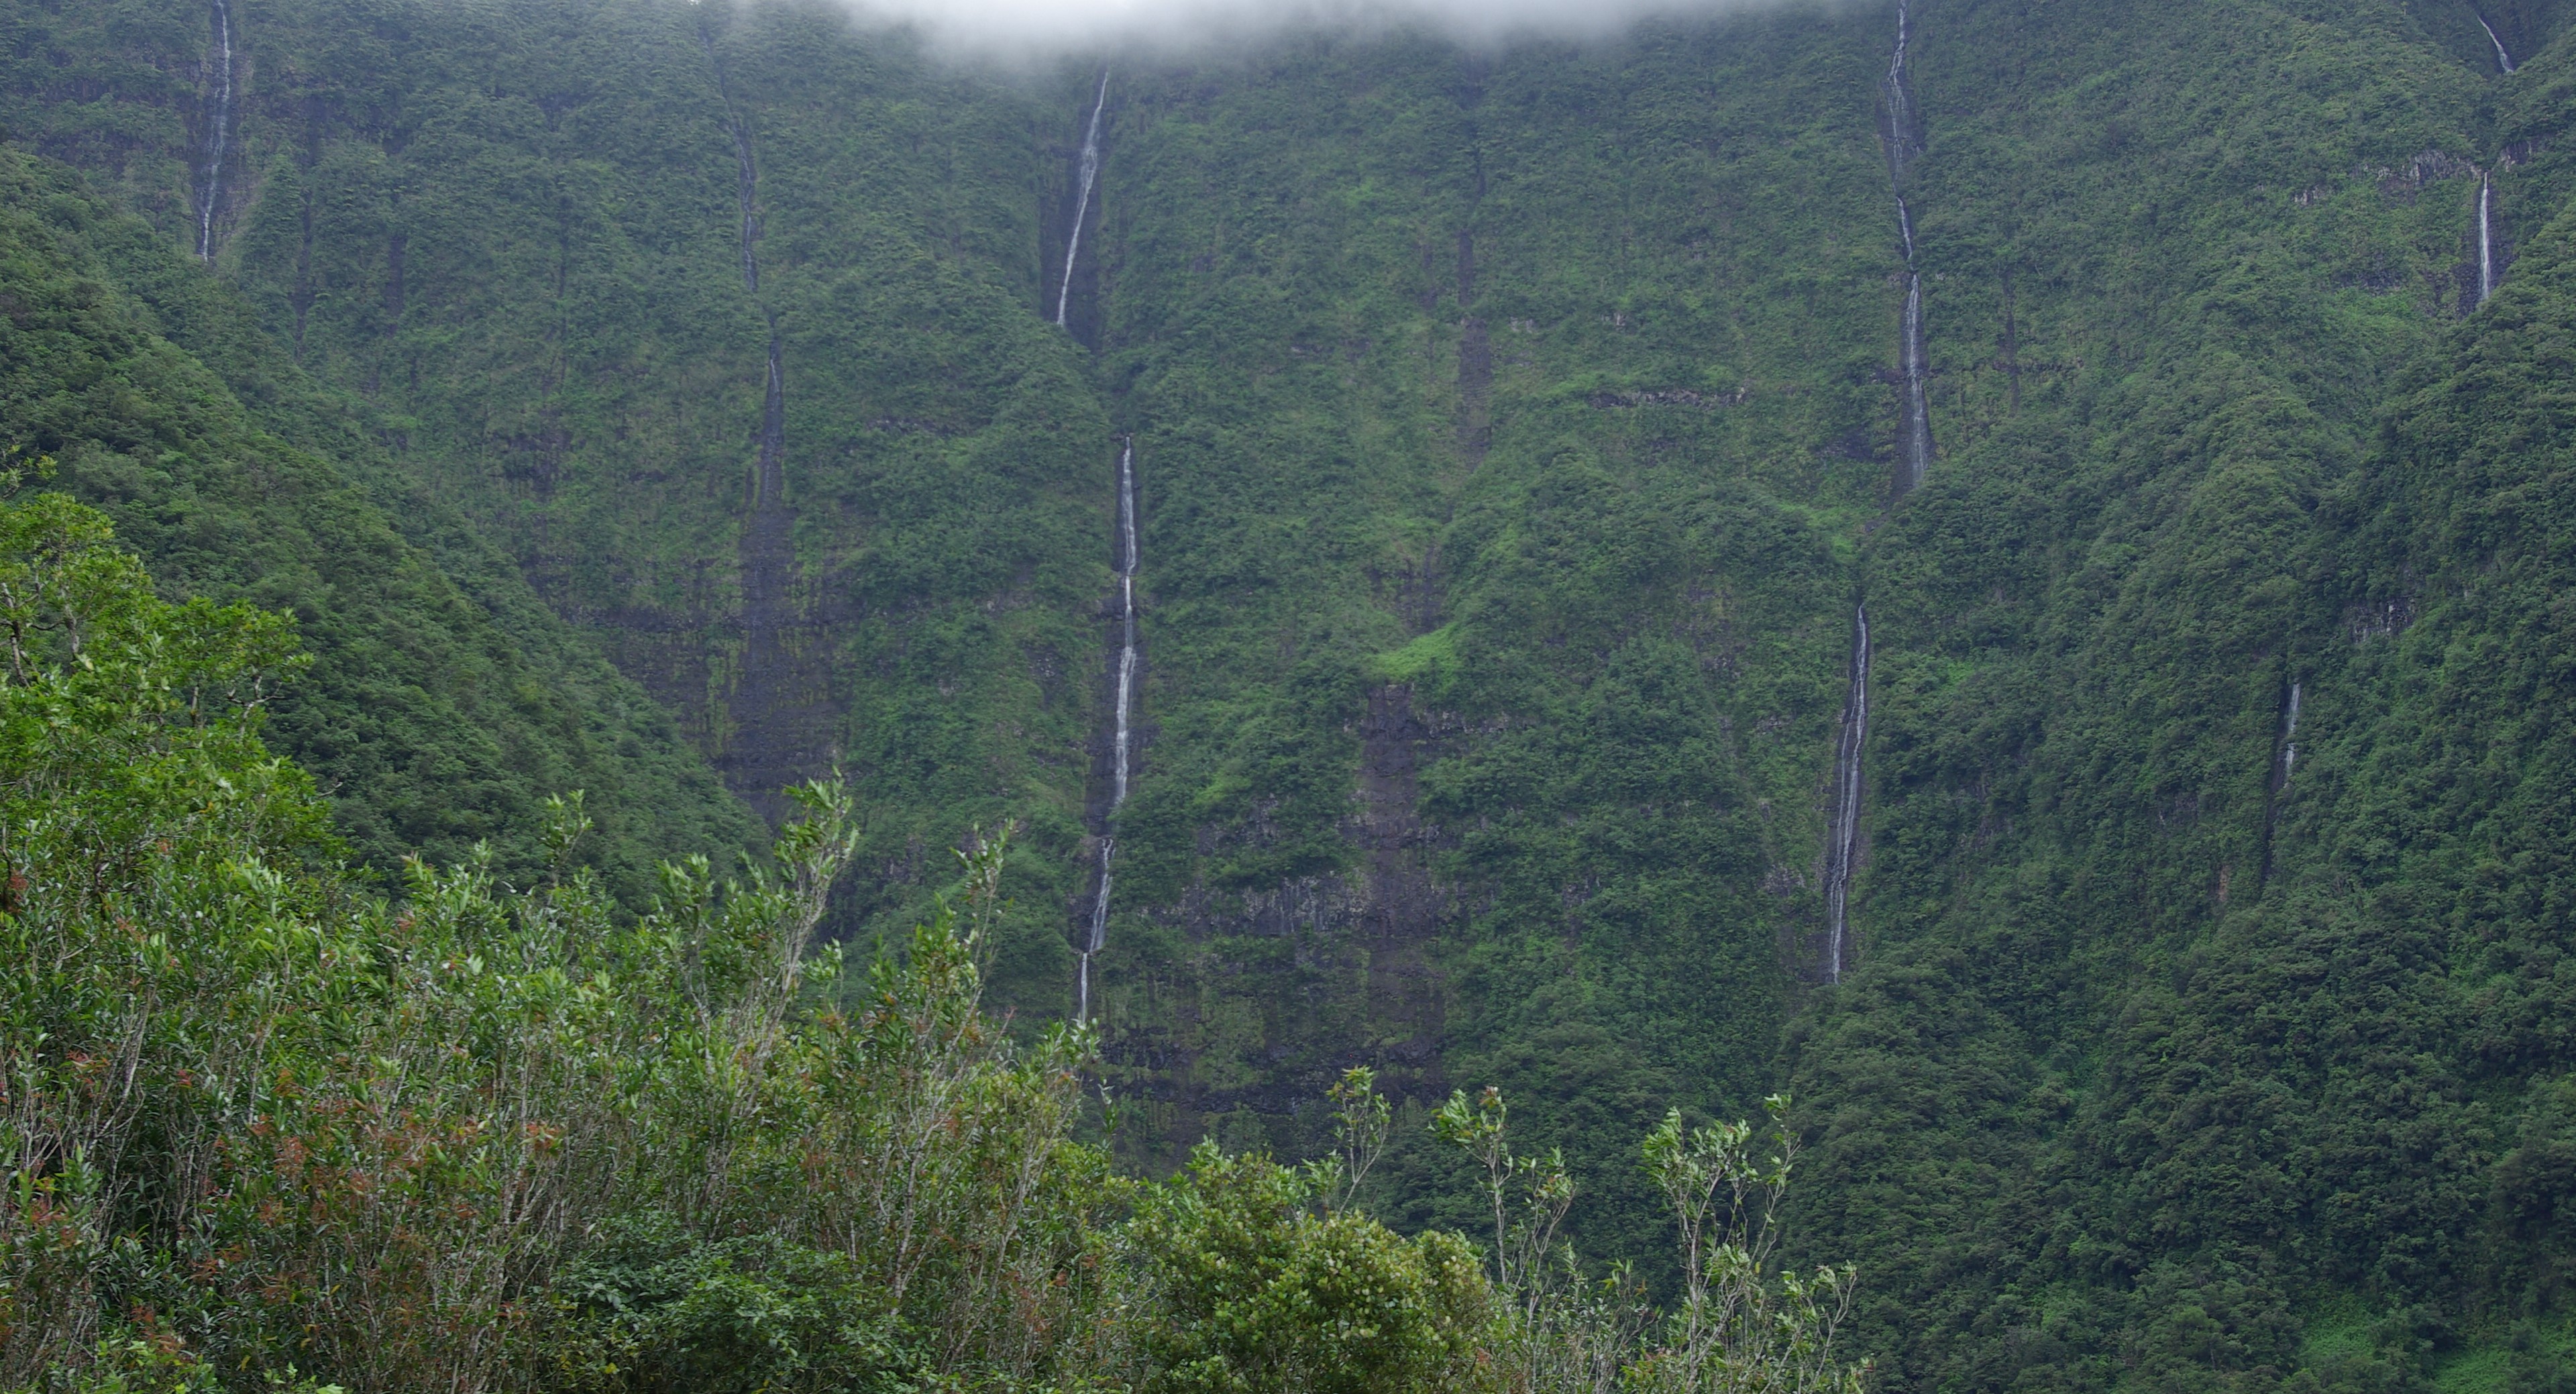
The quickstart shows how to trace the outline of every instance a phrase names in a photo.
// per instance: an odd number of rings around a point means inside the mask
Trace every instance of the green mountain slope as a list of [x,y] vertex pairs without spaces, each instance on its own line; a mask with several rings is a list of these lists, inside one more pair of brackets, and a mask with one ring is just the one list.
[[[1906,80],[1922,142],[1890,176],[1889,8],[1793,8],[1644,26],[1614,42],[1466,50],[1424,35],[1288,36],[1243,53],[1109,58],[1099,176],[1066,268],[1097,59],[1029,75],[952,68],[824,9],[542,0],[471,6],[264,0],[242,7],[222,177],[202,11],[9,8],[2,120],[150,217],[166,252],[212,227],[214,263],[287,356],[376,415],[336,446],[446,569],[533,634],[576,633],[640,686],[744,797],[840,760],[872,818],[838,932],[864,935],[919,907],[973,824],[1024,822],[996,993],[1030,1017],[1065,1014],[1105,832],[1118,848],[1098,999],[1131,1162],[1166,1167],[1196,1138],[1307,1152],[1338,1069],[1370,1061],[1414,1104],[1491,1081],[1586,1180],[1577,1232],[1604,1256],[1662,1242],[1633,1148],[1664,1103],[1731,1116],[1794,1084],[1814,1138],[1802,1244],[1865,1264],[1863,1337],[1902,1388],[2470,1384],[2554,1379],[2567,780],[2561,310],[2571,55],[2556,6],[2268,0],[1917,0]],[[1132,439],[1139,487],[1142,673],[1133,797],[1108,809],[1114,462]],[[1858,605],[1875,641],[1849,951],[1829,958],[1826,842]],[[1900,187],[1914,220],[1934,457],[1922,488],[1896,495],[1906,432]],[[1398,1145],[1376,1198],[1408,1223],[1464,1224],[1476,1202],[1428,1146]]]
[[[311,677],[278,703],[271,732],[324,782],[341,836],[380,873],[413,852],[452,862],[489,840],[505,873],[523,874],[536,864],[543,797],[579,788],[621,801],[594,856],[622,896],[645,898],[657,857],[698,849],[731,858],[748,845],[753,826],[648,700],[574,640],[487,548],[383,471],[362,419],[279,360],[231,292],[180,261],[144,225],[97,202],[67,170],[0,150],[0,215],[8,221],[6,422],[19,459],[48,454],[60,465],[52,483],[106,510],[169,591],[292,610],[317,661]],[[362,486],[373,462],[381,488]]]

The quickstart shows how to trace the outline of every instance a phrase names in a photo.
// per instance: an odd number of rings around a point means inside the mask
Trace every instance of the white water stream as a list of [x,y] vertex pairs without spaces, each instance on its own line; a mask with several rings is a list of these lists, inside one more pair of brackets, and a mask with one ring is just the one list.
[[2492,206],[2493,198],[2492,175],[2482,171],[2478,207],[2479,287],[2477,303],[2482,306],[2493,294],[2496,284],[2492,230]]
[[2492,44],[2500,70],[2504,74],[2510,75],[2516,71],[2517,66],[2494,29],[2481,12],[2472,11]]
[[1907,412],[1905,465],[1898,484],[1898,494],[1908,493],[1923,481],[1932,460],[1923,343],[1922,276],[1909,270],[1908,293],[1904,313],[1904,368]]
[[[1907,74],[1912,40],[1912,0],[1898,0],[1896,41],[1883,87],[1888,108],[1887,153],[1907,283],[1902,322],[1902,364],[1905,395],[1905,443],[1895,493],[1900,497],[1918,487],[1929,472],[1933,450],[1928,411],[1922,276],[1918,266],[1911,207],[1905,193],[1906,166],[1921,136]],[[1872,650],[1866,603],[1856,607],[1849,681],[1832,776],[1830,820],[1825,876],[1828,942],[1826,972],[1829,981],[1840,981],[1848,955],[1850,889],[1859,853]]]
[[2288,696],[2285,714],[2282,751],[2277,771],[2276,792],[2286,790],[2295,760],[2295,734],[2300,712],[2302,696],[2302,684],[2294,680]]
[[233,94],[233,50],[228,0],[213,0],[217,71],[212,116],[208,137],[204,195],[200,204],[200,238],[198,252],[200,259],[210,261],[213,254],[212,223],[220,194],[222,170],[226,152]]
[[1866,606],[1857,607],[1850,679],[1836,758],[1833,814],[1826,868],[1826,890],[1828,921],[1828,978],[1839,982],[1846,956],[1849,886],[1858,850],[1863,750],[1867,739],[1869,669],[1872,656]]
[[1078,194],[1070,229],[1054,323],[1060,327],[1067,324],[1071,280],[1074,274],[1081,233],[1099,168],[1099,132],[1105,105],[1108,72],[1104,69],[1080,156],[1078,176]]
[[[1123,442],[1118,471],[1118,554],[1120,649],[1115,678],[1111,797],[1103,825],[1112,821],[1127,795],[1131,768],[1131,721],[1138,660],[1135,585],[1139,556],[1133,462],[1133,438]],[[1098,884],[1088,933],[1079,961],[1077,1020],[1088,1020],[1091,960],[1104,947],[1110,902],[1115,838],[1104,831],[1098,851]]]

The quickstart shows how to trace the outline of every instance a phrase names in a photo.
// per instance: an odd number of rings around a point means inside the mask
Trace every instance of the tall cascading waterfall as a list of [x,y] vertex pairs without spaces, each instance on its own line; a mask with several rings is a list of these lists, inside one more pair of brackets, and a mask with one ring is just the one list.
[[2477,221],[2479,268],[2478,304],[2483,305],[2492,296],[2496,283],[2492,231],[2493,186],[2491,173],[2481,171]]
[[212,225],[221,190],[221,177],[226,154],[234,84],[233,48],[228,0],[213,0],[215,80],[202,195],[199,211],[200,233],[198,254],[202,260],[211,261],[214,252]]
[[1111,750],[1111,791],[1098,850],[1097,889],[1085,943],[1079,957],[1077,1020],[1088,1020],[1091,962],[1105,945],[1115,847],[1114,820],[1127,795],[1131,768],[1132,711],[1138,664],[1138,632],[1135,587],[1139,556],[1132,436],[1122,443],[1117,480],[1117,551],[1115,567],[1119,583],[1117,621],[1122,639],[1114,675],[1114,720]]
[[1054,322],[1059,328],[1067,325],[1071,284],[1074,275],[1082,229],[1099,168],[1099,133],[1105,105],[1108,72],[1105,68],[1100,79],[1094,110],[1090,118],[1079,160],[1077,200],[1073,212]]
[[1918,486],[1929,471],[1932,453],[1923,340],[1923,280],[1918,267],[1910,205],[1905,190],[1906,164],[1921,138],[1907,73],[1911,42],[1911,0],[1900,0],[1897,11],[1897,37],[1885,84],[1889,112],[1888,157],[1907,281],[1907,294],[1902,323],[1902,356],[1906,403],[1905,459],[1896,490],[1900,496]]
[[2473,8],[2473,14],[2493,46],[2500,72],[2509,75],[2516,71],[2517,66],[2494,28],[2481,11]]
[[[1910,203],[1906,193],[1907,165],[1922,137],[1907,73],[1912,41],[1912,0],[1898,0],[1896,39],[1883,90],[1888,113],[1886,148],[1907,285],[1901,328],[1906,439],[1894,491],[1899,498],[1917,488],[1929,473],[1933,450],[1928,411],[1922,276],[1918,266]],[[1836,752],[1825,876],[1828,980],[1838,982],[1848,959],[1850,887],[1858,860],[1869,708],[1868,690],[1872,653],[1866,602],[1856,605],[1849,682]]]

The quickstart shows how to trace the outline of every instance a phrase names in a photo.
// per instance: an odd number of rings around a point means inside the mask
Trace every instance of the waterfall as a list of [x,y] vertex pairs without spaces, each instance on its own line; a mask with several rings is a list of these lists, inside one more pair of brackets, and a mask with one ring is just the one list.
[[2285,699],[2274,769],[2266,796],[2261,862],[2262,881],[2268,885],[2275,874],[2278,826],[2296,758],[2295,736],[2301,710],[2303,685],[2294,679],[2289,688]]
[[1868,688],[1871,647],[1865,604],[1857,608],[1849,685],[1834,768],[1832,818],[1826,869],[1828,937],[1828,980],[1839,982],[1844,967],[1849,885],[1857,853],[1862,789],[1862,760],[1868,724]]
[[1071,280],[1074,274],[1081,232],[1099,167],[1098,137],[1105,103],[1108,72],[1105,68],[1100,79],[1098,94],[1080,154],[1077,200],[1069,233],[1055,322],[1060,328],[1067,323]]
[[[1904,159],[1911,151],[1915,135],[1915,118],[1906,77],[1911,37],[1910,0],[1899,0],[1897,8],[1897,34],[1886,82],[1891,127],[1890,160],[1897,173],[1901,174]],[[1909,236],[1908,257],[1912,253]]]
[[1111,795],[1098,854],[1098,882],[1089,929],[1079,960],[1077,1020],[1088,1020],[1091,958],[1104,947],[1111,892],[1111,870],[1116,840],[1105,830],[1127,797],[1131,766],[1131,718],[1138,660],[1135,585],[1139,557],[1133,463],[1133,437],[1122,443],[1117,482],[1118,549],[1115,566],[1119,582],[1119,618],[1121,645],[1115,673]]
[[[1905,445],[1894,493],[1900,497],[1920,486],[1929,471],[1933,450],[1929,419],[1923,321],[1923,278],[1919,269],[1910,202],[1905,192],[1908,161],[1921,139],[1919,117],[1912,99],[1908,72],[1912,39],[1912,0],[1898,0],[1896,41],[1883,85],[1888,114],[1885,143],[1906,277],[1901,356],[1905,397]],[[1849,895],[1859,849],[1872,651],[1866,604],[1857,605],[1848,686],[1833,770],[1829,836],[1825,872],[1828,935],[1826,972],[1829,981],[1840,982],[1847,957]]]
[[1930,466],[1931,447],[1922,335],[1922,279],[1919,273],[1908,271],[1909,288],[1903,317],[1904,367],[1907,412],[1905,464],[1898,483],[1898,494],[1908,493],[1921,483]]
[[2482,171],[2478,207],[2479,288],[2477,302],[2481,307],[2491,297],[2496,285],[2492,237],[2492,174]]
[[2286,702],[2281,754],[2277,766],[2275,787],[2276,793],[2286,791],[2295,759],[2295,734],[2301,708],[2302,684],[2294,680]]
[[728,102],[728,126],[736,147],[738,166],[738,196],[740,221],[739,244],[742,277],[747,291],[756,295],[758,290],[758,270],[755,250],[760,231],[757,213],[757,184],[756,167],[748,131],[733,115]]
[[200,235],[198,251],[201,260],[211,261],[214,249],[212,223],[220,193],[222,168],[225,156],[233,93],[233,57],[228,0],[213,0],[217,72],[209,135],[203,197],[200,204]]
[[758,294],[758,272],[755,249],[761,231],[757,213],[757,177],[755,157],[748,129],[733,106],[712,32],[701,23],[699,33],[724,109],[727,128],[736,150],[738,171],[739,249],[742,276],[747,292]]
[[763,234],[753,128],[747,109],[734,103],[711,21],[701,14],[698,32],[737,161],[739,271],[751,308],[764,322],[767,336],[753,488],[738,536],[740,655],[730,688],[710,699],[720,704],[730,732],[711,754],[724,782],[772,823],[783,822],[792,810],[781,790],[829,767],[833,720],[827,679],[815,646],[800,640],[800,627],[808,621],[798,594],[794,533],[796,513],[787,495],[784,337],[778,314],[761,298],[757,249]]
[[2473,14],[2493,46],[2500,71],[2504,74],[2510,75],[2516,71],[2517,66],[2496,32],[2481,11],[2473,9]]
[[1900,496],[1919,486],[1928,473],[1932,458],[1923,334],[1922,277],[1918,267],[1910,204],[1905,193],[1906,165],[1921,137],[1919,119],[1912,100],[1908,71],[1911,41],[1911,0],[1898,0],[1896,41],[1884,85],[1889,114],[1887,152],[1906,273],[1907,289],[1902,332],[1902,359],[1906,400],[1904,459],[1895,490]]

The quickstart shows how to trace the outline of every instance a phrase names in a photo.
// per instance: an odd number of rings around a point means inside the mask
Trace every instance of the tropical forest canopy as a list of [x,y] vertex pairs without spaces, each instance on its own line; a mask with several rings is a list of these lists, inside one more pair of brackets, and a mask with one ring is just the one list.
[[[931,1387],[1710,1387],[2557,1394],[2576,1372],[2576,9],[2543,0],[1928,0],[1735,8],[1581,40],[1291,28],[1219,48],[1105,48],[998,67],[796,0],[0,0],[0,622],[0,854],[13,976],[1,1040],[0,1387]],[[1732,1210],[1753,1270],[1691,1258],[1693,1185],[1779,1187],[1779,1151],[1799,1153],[1775,1228]],[[1776,1349],[1705,1313],[1755,1303]],[[1783,1096],[1782,1141],[1731,1129]]]

